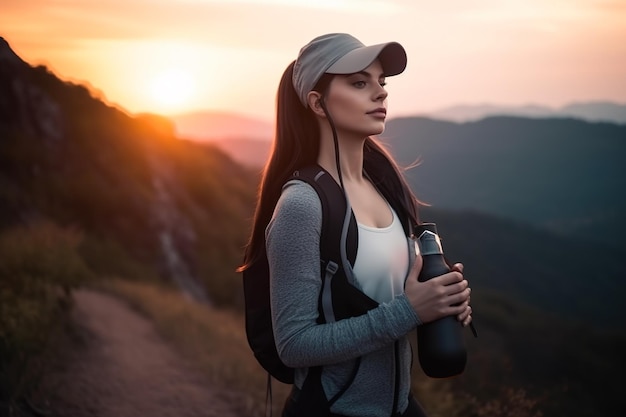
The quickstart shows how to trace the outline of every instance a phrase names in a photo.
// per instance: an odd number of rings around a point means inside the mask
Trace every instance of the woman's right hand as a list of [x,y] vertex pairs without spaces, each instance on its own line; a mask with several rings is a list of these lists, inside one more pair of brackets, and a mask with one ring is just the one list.
[[423,323],[427,323],[448,316],[457,316],[468,309],[469,299],[471,290],[463,276],[462,272],[462,265],[457,264],[452,272],[433,278],[423,282],[418,281],[417,277],[421,268],[421,262],[416,262],[405,284],[405,293],[418,316]]

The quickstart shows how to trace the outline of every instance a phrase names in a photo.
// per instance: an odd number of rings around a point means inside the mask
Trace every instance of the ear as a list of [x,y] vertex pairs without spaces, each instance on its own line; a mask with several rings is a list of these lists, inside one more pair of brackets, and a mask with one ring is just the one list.
[[320,117],[326,117],[323,109],[321,104],[321,100],[323,100],[322,94],[316,91],[312,91],[307,94],[307,103],[309,107],[313,112],[316,115]]

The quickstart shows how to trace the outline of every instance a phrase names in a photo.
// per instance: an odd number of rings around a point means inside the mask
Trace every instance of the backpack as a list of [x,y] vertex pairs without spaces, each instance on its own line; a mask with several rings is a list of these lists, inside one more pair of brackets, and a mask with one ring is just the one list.
[[[316,164],[294,172],[291,179],[301,180],[311,185],[317,193],[322,207],[322,224],[320,244],[320,257],[322,276],[322,288],[319,296],[318,311],[319,309],[318,323],[332,322],[345,318],[359,316],[378,306],[377,302],[349,283],[345,273],[346,261],[353,265],[356,258],[358,239],[356,220],[352,211],[348,208],[344,192],[327,171]],[[287,366],[280,360],[274,340],[271,316],[269,285],[269,268],[264,245],[262,256],[243,272],[246,331],[248,342],[258,362],[271,376],[284,383],[292,384],[294,379],[294,369]],[[346,247],[342,255],[341,246]]]

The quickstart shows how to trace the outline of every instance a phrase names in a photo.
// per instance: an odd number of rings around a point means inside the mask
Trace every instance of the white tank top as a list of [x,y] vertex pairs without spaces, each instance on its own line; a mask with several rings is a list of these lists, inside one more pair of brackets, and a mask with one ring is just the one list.
[[401,223],[394,210],[390,208],[393,215],[392,223],[388,227],[378,228],[358,224],[358,250],[353,270],[357,281],[366,295],[380,303],[389,302],[396,296],[404,293],[404,283],[409,265],[409,256],[406,237]]

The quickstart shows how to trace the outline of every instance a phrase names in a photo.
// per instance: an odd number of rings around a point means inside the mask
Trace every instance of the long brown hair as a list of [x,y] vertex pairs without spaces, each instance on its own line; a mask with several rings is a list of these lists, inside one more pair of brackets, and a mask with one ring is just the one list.
[[[275,138],[269,159],[265,166],[260,185],[251,235],[246,248],[244,263],[238,270],[240,272],[246,269],[264,254],[265,240],[265,230],[270,220],[284,184],[297,169],[317,163],[319,151],[320,130],[314,114],[302,104],[292,84],[294,61],[287,67],[280,81],[277,96],[277,113]],[[395,200],[393,205],[404,210],[404,217],[399,212],[399,217],[413,224],[418,222],[417,208],[421,204],[412,193],[398,166],[389,153],[372,137],[366,139],[364,146],[364,169],[377,187],[385,190],[385,194]],[[334,76],[325,73],[315,86],[314,91],[325,92]]]

